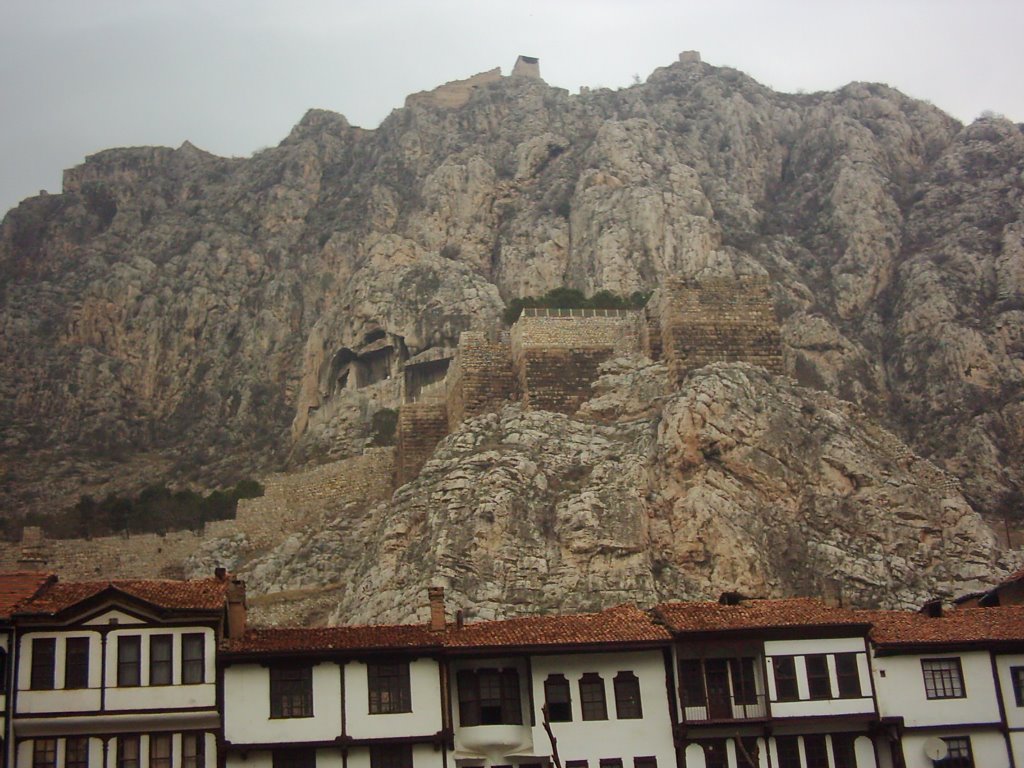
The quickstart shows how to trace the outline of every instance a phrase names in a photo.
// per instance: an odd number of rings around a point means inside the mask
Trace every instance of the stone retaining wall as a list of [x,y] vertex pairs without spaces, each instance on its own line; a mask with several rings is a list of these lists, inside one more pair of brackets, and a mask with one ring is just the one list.
[[572,414],[591,396],[591,386],[598,376],[598,367],[613,355],[634,352],[640,348],[642,312],[626,310],[557,310],[527,309],[512,328],[511,337],[512,361],[525,407]]
[[394,470],[394,448],[369,448],[361,455],[322,465],[300,473],[271,475],[264,480],[265,496],[253,499],[240,500],[232,531],[246,534],[251,546],[258,549],[278,543],[296,530],[311,523],[328,511],[337,510],[352,502],[376,502],[387,498],[391,495]]
[[324,514],[352,502],[374,502],[390,497],[394,467],[394,450],[390,447],[369,449],[364,454],[289,475],[272,475],[263,479],[265,496],[240,500],[236,519],[210,522],[199,532],[179,531],[162,534],[140,534],[80,539],[46,539],[38,529],[26,528],[22,543],[0,545],[0,570],[53,570],[65,579],[184,577],[183,562],[205,543],[239,533],[246,534],[251,549],[265,548],[279,543],[296,530],[317,520]]

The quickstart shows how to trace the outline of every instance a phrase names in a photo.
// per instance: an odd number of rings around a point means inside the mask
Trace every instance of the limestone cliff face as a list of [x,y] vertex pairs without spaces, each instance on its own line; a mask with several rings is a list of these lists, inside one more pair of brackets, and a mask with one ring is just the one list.
[[[445,584],[456,605],[481,618],[548,609],[589,609],[627,601],[646,603],[672,598],[716,598],[726,585],[750,595],[831,595],[854,605],[916,606],[932,594],[951,596],[986,583],[1017,561],[1004,558],[990,531],[961,495],[956,480],[911,452],[898,438],[868,421],[857,407],[744,364],[714,364],[694,372],[676,392],[664,366],[644,359],[607,362],[593,398],[573,417],[513,407],[469,420],[443,442],[416,480],[401,488],[390,501],[367,508],[351,506],[325,524],[293,535],[281,546],[236,567],[257,595],[256,620],[404,621],[416,618],[424,583]],[[193,559],[192,571],[203,572],[235,545],[224,541]]]
[[[768,274],[774,281],[787,373],[802,384],[849,400],[962,482],[970,506],[988,515],[1007,508],[1024,479],[1024,257],[1022,211],[1024,140],[1019,126],[989,118],[965,128],[940,111],[881,85],[855,83],[835,92],[799,96],[775,93],[736,71],[687,60],[658,70],[640,86],[573,95],[528,78],[473,78],[455,101],[422,93],[372,131],[352,127],[340,115],[310,111],[280,145],[245,159],[217,158],[192,147],[109,150],[67,172],[63,194],[31,198],[7,214],[0,229],[0,414],[4,509],[36,509],[73,502],[80,493],[133,489],[156,478],[203,484],[360,451],[373,410],[397,403],[396,362],[454,345],[461,330],[490,328],[506,299],[561,286],[627,292],[654,288],[666,275]],[[646,584],[652,571],[623,565],[623,582]],[[770,588],[772,576],[753,571],[735,575]]]

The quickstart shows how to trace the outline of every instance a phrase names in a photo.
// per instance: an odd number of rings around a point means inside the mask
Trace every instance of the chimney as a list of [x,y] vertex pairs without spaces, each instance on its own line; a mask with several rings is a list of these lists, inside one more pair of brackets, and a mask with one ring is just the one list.
[[233,579],[229,583],[227,589],[227,637],[233,639],[241,637],[246,632],[247,610],[245,581]]
[[455,619],[456,628],[461,630],[464,626],[464,611],[461,609],[457,609]]
[[940,618],[943,614],[943,603],[941,598],[935,598],[923,604],[918,612],[930,618]]
[[214,575],[217,580],[221,581],[225,581],[227,577],[227,569],[223,567],[216,567],[214,571]]
[[444,597],[444,587],[431,587],[427,589],[430,607],[430,618],[429,627],[432,632],[444,632],[446,624]]

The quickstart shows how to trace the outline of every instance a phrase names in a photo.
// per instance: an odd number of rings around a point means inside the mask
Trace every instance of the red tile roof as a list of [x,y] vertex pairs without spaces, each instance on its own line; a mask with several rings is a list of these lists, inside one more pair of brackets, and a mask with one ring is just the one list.
[[596,613],[540,616],[532,616],[499,621],[488,621],[469,624],[460,629],[450,628],[446,636],[445,644],[449,647],[534,647],[538,646],[643,643],[670,640],[670,635],[664,628],[654,623],[646,612],[634,606],[622,605]]
[[409,625],[353,626],[314,628],[251,629],[241,638],[227,642],[224,649],[229,653],[257,653],[418,648],[447,648],[476,649],[551,646],[566,646],[660,642],[666,642],[671,638],[665,629],[653,623],[645,612],[634,606],[620,606],[597,613],[522,617],[507,620],[478,622],[459,628],[449,624],[444,632],[431,632],[426,624]]
[[55,583],[35,598],[24,603],[17,612],[21,614],[56,614],[109,589],[119,591],[163,609],[178,610],[216,610],[224,607],[229,581],[215,578],[190,581],[162,580],[126,580]]
[[228,641],[223,648],[229,653],[241,653],[256,652],[263,653],[344,650],[362,650],[440,647],[443,641],[443,633],[431,632],[425,624],[408,625],[343,626],[320,628],[284,628],[250,629],[240,638]]
[[8,619],[17,607],[22,603],[37,594],[46,583],[55,578],[52,574],[36,572],[11,572],[9,573],[0,573],[0,619]]
[[869,637],[879,646],[890,647],[929,645],[954,645],[981,642],[1024,642],[1024,605],[981,608],[958,608],[934,618],[915,612],[891,611],[873,611],[864,613],[870,616],[873,626]]
[[714,632],[728,630],[761,629],[796,627],[850,626],[865,625],[870,621],[861,611],[830,606],[814,598],[794,598],[790,599],[767,599],[745,600],[737,605],[726,605],[716,602],[667,603],[655,607],[655,613],[662,618],[669,629],[676,633]]

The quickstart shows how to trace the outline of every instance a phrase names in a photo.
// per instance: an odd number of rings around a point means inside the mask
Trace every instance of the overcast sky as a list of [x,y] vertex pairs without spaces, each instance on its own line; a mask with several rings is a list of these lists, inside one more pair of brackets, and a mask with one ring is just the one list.
[[154,144],[178,146],[185,140],[217,154],[243,156],[280,141],[310,106],[342,112],[353,124],[373,128],[410,93],[498,66],[507,74],[519,53],[538,57],[546,82],[576,92],[581,85],[619,88],[675,60],[680,50],[699,49],[705,62],[736,67],[773,88],[784,91],[833,89],[853,80],[883,81],[914,97],[926,99],[967,123],[987,109],[1024,122],[1024,0],[533,0],[375,0],[0,0],[0,214],[41,189],[59,192],[62,169],[81,163],[87,154],[109,147]]

